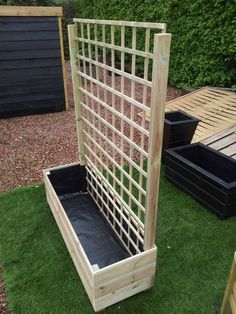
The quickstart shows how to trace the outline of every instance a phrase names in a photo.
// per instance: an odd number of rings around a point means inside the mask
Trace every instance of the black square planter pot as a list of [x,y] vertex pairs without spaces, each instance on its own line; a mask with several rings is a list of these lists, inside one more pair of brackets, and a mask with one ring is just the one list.
[[236,214],[236,160],[226,156],[202,144],[193,144],[166,150],[166,159],[165,176],[174,184],[189,194],[195,199],[222,218]]
[[165,156],[165,149],[186,145],[191,143],[194,133],[200,120],[196,118],[181,111],[174,111],[165,113],[164,127],[163,142],[162,159],[164,162]]

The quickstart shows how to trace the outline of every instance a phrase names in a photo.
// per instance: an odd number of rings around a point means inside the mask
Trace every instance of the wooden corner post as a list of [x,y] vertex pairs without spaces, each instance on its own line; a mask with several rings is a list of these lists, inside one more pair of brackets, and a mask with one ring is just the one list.
[[221,309],[220,314],[232,314],[236,313],[236,253],[235,251],[234,257],[227,284],[225,291],[222,305]]
[[162,147],[163,131],[164,117],[166,96],[168,77],[169,59],[171,36],[171,34],[165,34],[163,33],[154,35],[154,51],[152,75],[152,84],[151,105],[149,134],[149,143],[147,177],[146,211],[145,218],[144,243],[144,251],[153,248],[155,244],[156,225],[157,215],[157,208],[159,188],[160,172]]
[[76,116],[76,121],[78,138],[79,152],[80,163],[81,165],[85,165],[86,161],[85,160],[85,152],[84,139],[83,128],[82,111],[82,107],[80,101],[80,93],[79,89],[80,85],[80,80],[77,73],[78,69],[78,45],[75,39],[76,39],[77,35],[77,26],[76,24],[74,25],[68,25],[68,31],[69,47],[70,55],[71,71],[73,87],[74,104]]
[[62,19],[60,15],[58,18],[59,35],[60,39],[60,43],[61,59],[62,68],[63,80],[64,86],[65,102],[66,110],[70,109],[69,108],[68,94],[67,87],[67,79],[65,65],[64,49],[63,36],[62,23]]

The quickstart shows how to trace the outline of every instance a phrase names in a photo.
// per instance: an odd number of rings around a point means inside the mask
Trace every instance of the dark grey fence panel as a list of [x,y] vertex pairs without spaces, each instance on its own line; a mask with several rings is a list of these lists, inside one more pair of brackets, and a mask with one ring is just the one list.
[[10,17],[0,16],[0,118],[22,115],[56,111],[60,111],[65,109],[64,83],[63,79],[58,21],[58,17],[18,16]]

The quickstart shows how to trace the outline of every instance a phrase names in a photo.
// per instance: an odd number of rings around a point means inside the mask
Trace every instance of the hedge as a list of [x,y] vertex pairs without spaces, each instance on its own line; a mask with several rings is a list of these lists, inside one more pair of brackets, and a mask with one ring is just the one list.
[[236,87],[236,6],[234,1],[216,0],[143,0],[74,0],[73,3],[77,3],[79,10],[75,12],[76,16],[87,18],[130,20],[157,22],[166,22],[168,27],[168,32],[172,32],[172,41],[169,78],[170,84],[178,87],[189,86],[193,87],[208,86]]
[[[66,43],[66,55],[68,54],[67,35],[66,25],[71,22],[74,16],[87,18],[106,19],[131,20],[158,22],[166,22],[168,27],[167,31],[172,33],[172,39],[169,78],[170,84],[179,87],[198,87],[207,85],[209,86],[236,87],[236,6],[234,0],[122,0],[36,0],[32,2],[36,5],[62,5],[64,8],[64,35]],[[31,1],[13,0],[0,0],[0,3],[19,4],[29,4]],[[138,44],[144,46],[144,41]],[[131,37],[127,39],[131,41]]]

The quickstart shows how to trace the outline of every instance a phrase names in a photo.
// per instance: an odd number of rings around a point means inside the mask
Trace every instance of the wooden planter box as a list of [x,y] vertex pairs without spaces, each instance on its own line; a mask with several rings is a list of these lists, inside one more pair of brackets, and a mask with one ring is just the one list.
[[168,179],[180,188],[187,192],[194,198],[222,218],[236,214],[236,161],[202,144],[194,144],[166,150],[166,163],[165,174]]
[[156,267],[156,247],[132,256],[124,247],[107,220],[91,197],[87,190],[86,176],[90,176],[86,172],[85,167],[78,164],[72,164],[45,170],[43,173],[46,192],[48,202],[75,266],[78,272],[95,311],[97,311],[131,296],[137,293],[152,287],[154,282]]
[[162,156],[163,162],[165,157],[165,149],[186,145],[191,143],[194,133],[200,120],[192,116],[181,111],[173,111],[171,112],[166,112],[165,115],[164,125],[163,144],[163,151]]
[[[74,18],[75,24],[68,27],[71,68],[75,109],[80,163],[44,170],[44,177],[47,199],[65,242],[95,311],[98,311],[153,286],[156,267],[156,250],[155,241],[160,171],[161,145],[163,134],[163,122],[168,76],[168,69],[171,35],[165,33],[166,25],[162,23],[151,23],[119,21],[91,20]],[[145,51],[136,50],[137,28],[143,28],[146,40]],[[136,55],[144,57],[145,66],[143,79],[135,75]],[[135,96],[135,83],[141,83],[144,88],[144,98],[138,101]],[[125,72],[125,53],[131,54],[132,62],[132,73]],[[125,35],[128,30],[132,32],[132,49],[125,46]],[[115,51],[121,52],[121,64],[120,69],[115,68]],[[115,44],[115,30],[121,28],[121,45]],[[115,74],[121,75],[121,90],[115,89]],[[125,79],[131,80],[131,92],[129,96],[125,93]],[[153,53],[150,52],[152,41],[150,37],[150,28],[162,33],[153,35]],[[151,87],[151,107],[147,106],[148,87]],[[142,116],[141,121],[135,121],[135,113],[138,108]],[[149,126],[145,126],[145,114],[150,114],[151,118]],[[105,61],[108,50],[112,56],[110,65]],[[125,113],[126,103],[129,102],[130,114]],[[107,41],[106,30],[111,34],[111,40]],[[152,68],[148,67],[149,59],[153,59]],[[106,79],[108,72],[111,72],[111,81]],[[140,160],[140,164],[135,162],[136,153]],[[102,48],[103,55],[102,61],[99,54]],[[148,139],[148,149],[144,146]],[[125,129],[131,130],[128,135]],[[103,78],[99,74],[102,70]],[[152,76],[148,75],[152,69]],[[95,74],[92,70],[95,65]]]

